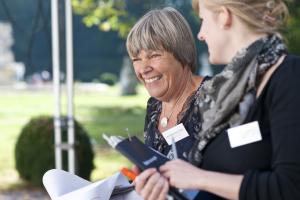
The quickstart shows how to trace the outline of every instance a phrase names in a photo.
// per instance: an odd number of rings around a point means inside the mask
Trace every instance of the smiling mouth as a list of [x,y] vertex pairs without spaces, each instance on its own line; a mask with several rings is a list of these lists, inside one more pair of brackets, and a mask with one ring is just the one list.
[[156,76],[148,79],[144,79],[146,83],[151,83],[160,79],[161,79],[162,76]]

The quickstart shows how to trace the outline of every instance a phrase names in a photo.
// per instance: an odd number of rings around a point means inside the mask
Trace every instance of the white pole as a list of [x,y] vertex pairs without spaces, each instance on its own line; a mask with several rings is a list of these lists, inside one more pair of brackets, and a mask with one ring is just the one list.
[[72,9],[71,0],[66,0],[65,8],[66,28],[66,51],[67,83],[67,98],[68,126],[68,142],[69,146],[68,153],[68,162],[69,172],[75,174],[75,152],[74,148],[75,140],[74,128],[73,109],[73,42],[72,15]]
[[55,106],[54,119],[55,141],[55,167],[58,169],[62,169],[62,154],[60,146],[61,144],[61,119],[60,114],[61,116],[60,94],[60,74],[59,70],[60,66],[59,57],[59,35],[58,8],[58,0],[51,0],[51,10],[52,42],[52,51],[53,77],[54,99]]

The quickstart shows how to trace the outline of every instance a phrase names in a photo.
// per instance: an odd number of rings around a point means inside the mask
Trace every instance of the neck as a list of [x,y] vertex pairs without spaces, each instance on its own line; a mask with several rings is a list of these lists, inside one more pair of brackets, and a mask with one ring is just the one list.
[[253,31],[241,22],[239,20],[235,20],[235,24],[232,28],[229,34],[232,37],[228,40],[231,41],[229,45],[229,52],[228,50],[229,55],[227,57],[228,59],[226,64],[228,64],[233,58],[237,53],[239,51],[242,49],[246,48],[251,44],[257,40],[263,37],[267,36],[267,33],[257,33]]
[[199,83],[201,82],[203,78],[195,76],[194,76],[190,71],[189,76],[182,76],[186,78],[181,80],[186,80],[180,85],[182,86],[178,91],[175,99],[174,97],[172,101],[167,101],[162,102],[162,113],[159,128],[160,126],[160,131],[163,131],[170,127],[174,126],[177,122],[177,117],[185,102],[188,97],[198,84]]
[[171,98],[165,101],[163,101],[166,107],[167,105],[168,109],[170,106],[171,108],[173,107],[180,102],[177,101],[182,101],[182,99],[186,99],[187,98],[183,98],[188,95],[192,89],[196,86],[194,86],[193,76],[191,72],[187,70],[187,72],[183,72],[185,73],[180,77],[182,77],[181,80],[180,87],[179,87]]

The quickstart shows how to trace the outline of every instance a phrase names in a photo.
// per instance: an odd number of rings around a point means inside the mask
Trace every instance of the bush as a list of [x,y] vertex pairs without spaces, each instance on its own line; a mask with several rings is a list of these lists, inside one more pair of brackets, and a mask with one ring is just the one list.
[[104,83],[110,86],[112,86],[116,84],[117,80],[117,76],[115,74],[109,73],[102,73],[100,77],[100,82]]
[[[55,168],[54,139],[54,132],[53,117],[45,116],[38,116],[40,117],[33,118],[24,126],[17,141],[15,148],[15,158],[16,168],[21,178],[34,185],[42,185],[42,176],[47,170]],[[89,180],[92,169],[94,168],[93,161],[94,154],[92,148],[88,135],[81,125],[75,120],[74,126],[75,134],[75,145],[76,162],[77,175]],[[68,169],[67,165],[67,152],[63,150],[63,169]],[[62,140],[66,142],[67,134],[67,127],[62,125]],[[66,123],[66,118],[62,121]]]

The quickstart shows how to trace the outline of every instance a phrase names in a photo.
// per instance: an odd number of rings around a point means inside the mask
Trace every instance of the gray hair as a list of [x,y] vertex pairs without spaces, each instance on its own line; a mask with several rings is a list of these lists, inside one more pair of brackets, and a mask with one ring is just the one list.
[[165,8],[152,10],[145,14],[133,27],[129,33],[127,37],[126,45],[127,49],[129,55],[133,57],[137,56],[142,50],[153,50],[151,51],[160,50],[164,50],[170,53],[184,66],[188,66],[192,72],[195,72],[197,64],[197,55],[195,43],[191,29],[184,17],[175,9],[170,7]]

